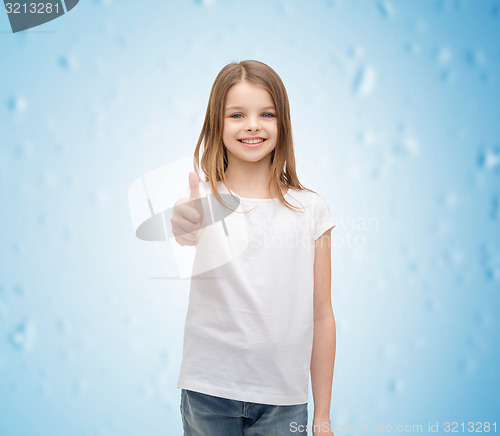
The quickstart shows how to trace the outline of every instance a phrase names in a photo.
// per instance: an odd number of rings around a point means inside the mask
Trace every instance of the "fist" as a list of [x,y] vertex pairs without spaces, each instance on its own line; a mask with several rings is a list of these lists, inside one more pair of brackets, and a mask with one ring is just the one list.
[[194,172],[189,172],[189,185],[191,193],[189,199],[181,199],[175,203],[171,220],[172,230],[176,241],[182,246],[196,246],[198,242],[204,227],[204,216],[200,193],[198,175]]

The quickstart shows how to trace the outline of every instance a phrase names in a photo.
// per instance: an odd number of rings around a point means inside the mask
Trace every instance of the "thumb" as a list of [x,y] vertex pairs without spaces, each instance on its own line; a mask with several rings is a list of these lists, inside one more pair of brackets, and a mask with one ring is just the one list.
[[189,172],[189,184],[191,193],[190,198],[190,204],[200,213],[200,218],[203,223],[204,217],[203,206],[202,206],[200,193],[199,188],[199,182],[198,175],[194,172]]
[[191,194],[190,195],[190,199],[192,200],[201,198],[200,197],[199,184],[199,180],[197,174],[194,172],[190,172],[189,175],[189,185]]

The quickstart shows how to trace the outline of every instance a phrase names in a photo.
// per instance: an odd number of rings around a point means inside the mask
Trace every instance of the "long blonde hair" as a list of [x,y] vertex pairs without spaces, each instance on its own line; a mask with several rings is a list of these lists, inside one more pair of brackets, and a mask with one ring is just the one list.
[[282,190],[290,188],[315,192],[301,185],[296,172],[289,103],[285,87],[277,73],[270,66],[255,60],[247,60],[237,63],[233,62],[224,67],[217,76],[212,87],[203,126],[194,153],[194,165],[197,175],[200,164],[199,156],[201,144],[204,143],[204,148],[201,160],[201,167],[218,201],[222,204],[222,199],[218,191],[216,183],[221,180],[227,188],[226,171],[228,164],[227,151],[223,143],[224,111],[227,92],[234,84],[245,81],[264,87],[270,94],[275,105],[278,128],[277,145],[271,153],[271,164],[268,188],[271,193],[271,185],[278,194],[281,203],[292,210],[300,211],[284,198]]

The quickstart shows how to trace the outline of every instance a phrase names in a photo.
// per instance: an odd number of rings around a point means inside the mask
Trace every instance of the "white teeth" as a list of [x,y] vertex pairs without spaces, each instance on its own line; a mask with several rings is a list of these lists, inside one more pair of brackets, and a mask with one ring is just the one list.
[[262,139],[256,139],[252,140],[239,140],[242,142],[249,144],[254,144],[259,143],[265,141]]

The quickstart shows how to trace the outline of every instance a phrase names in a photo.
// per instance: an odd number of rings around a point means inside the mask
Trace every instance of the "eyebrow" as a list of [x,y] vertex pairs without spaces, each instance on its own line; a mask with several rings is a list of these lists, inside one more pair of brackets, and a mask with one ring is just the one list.
[[[245,109],[244,107],[238,106],[232,106],[225,109],[227,111],[232,110],[236,110]],[[261,109],[264,110],[274,109],[273,110],[275,109],[275,106],[268,106]]]

